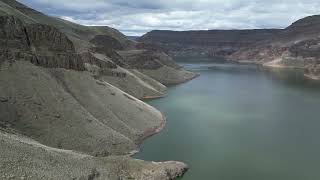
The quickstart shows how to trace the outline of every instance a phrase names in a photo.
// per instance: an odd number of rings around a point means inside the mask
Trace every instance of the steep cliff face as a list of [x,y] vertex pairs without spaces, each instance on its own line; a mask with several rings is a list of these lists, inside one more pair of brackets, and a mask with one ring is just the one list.
[[[161,68],[169,66],[173,68],[171,76],[174,77],[182,71],[167,55],[163,54],[167,59],[160,58],[154,51],[144,55],[145,59],[130,61],[131,56],[125,56],[121,54],[136,49],[135,44],[118,31],[107,27],[88,27],[47,16],[13,0],[0,0],[0,152],[0,178],[51,179],[172,179],[182,175],[188,167],[183,163],[174,162],[154,163],[131,159],[128,155],[136,151],[143,140],[149,136],[160,131],[165,126],[165,117],[157,110],[138,99],[160,97],[165,95],[166,87],[154,78],[141,70],[148,69],[158,72]],[[150,69],[149,64],[158,65]]]
[[116,39],[110,36],[106,35],[97,35],[92,39],[91,38],[90,42],[99,47],[108,48],[119,50],[123,50],[125,47]]
[[127,37],[115,29],[106,26],[102,27],[89,27],[80,25],[64,20],[46,15],[42,13],[24,5],[15,0],[1,0],[1,10],[3,14],[7,14],[16,16],[24,22],[28,24],[38,23],[52,26],[58,29],[63,33],[67,35],[74,43],[77,51],[79,52],[87,50],[93,45],[89,41],[98,35],[103,35],[108,36],[117,40],[121,45],[125,47],[129,46],[133,42],[125,38]]
[[[52,38],[56,38],[54,34],[50,34],[52,29],[59,31],[60,35],[65,36],[71,41],[75,52],[69,53],[59,53],[50,46],[55,46],[54,43],[46,45],[48,50],[33,43],[32,52],[37,51],[37,57],[27,54],[23,54],[24,57],[31,59],[30,61],[44,66],[75,68],[78,70],[85,70],[85,65],[88,61],[102,69],[95,72],[108,72],[101,74],[110,75],[116,75],[117,79],[110,77],[109,82],[116,86],[140,99],[146,97],[156,96],[157,97],[163,96],[165,92],[163,88],[152,87],[154,84],[145,83],[140,78],[133,74],[126,76],[128,74],[125,69],[135,70],[138,66],[129,66],[135,63],[132,63],[125,59],[139,59],[140,64],[157,64],[157,61],[163,59],[161,66],[171,66],[175,63],[164,55],[165,58],[158,58],[158,52],[153,51],[149,51],[150,57],[145,57],[145,53],[139,54],[134,54],[132,58],[127,56],[123,57],[116,51],[131,51],[137,48],[136,43],[128,39],[117,30],[107,27],[89,27],[83,26],[63,20],[47,16],[24,5],[16,1],[0,1],[2,5],[1,9],[3,14],[10,15],[17,17],[24,23],[26,27],[36,28],[40,31],[47,31]],[[172,71],[172,77],[180,76],[181,77],[177,83],[183,83],[191,78],[179,75],[181,74],[180,68]],[[68,42],[63,42],[57,47],[68,51]],[[126,84],[134,84],[137,89],[132,90],[131,86],[123,84],[123,81],[130,82]],[[44,44],[47,42],[39,42],[39,44]],[[160,66],[154,71],[160,70]],[[141,69],[148,66],[138,67]],[[117,64],[117,69],[113,66]],[[28,33],[33,36],[32,32]],[[42,28],[49,28],[49,29],[40,29]],[[129,53],[123,53],[128,55]],[[144,60],[147,62],[142,62]]]
[[26,37],[32,47],[31,46],[32,50],[39,52],[37,53],[56,52],[71,53],[75,53],[75,49],[73,44],[69,39],[67,36],[62,33],[57,29],[49,25],[37,24],[26,25]]
[[53,27],[48,25],[38,24],[24,25],[22,21],[13,16],[0,16],[0,41],[4,43],[1,44],[1,49],[3,52],[1,57],[2,61],[7,60],[25,60],[29,61],[33,64],[49,68],[62,68],[83,71],[86,69],[84,64],[88,63],[103,68],[111,68],[109,69],[117,68],[117,65],[111,61],[104,61],[94,57],[92,54],[88,53],[77,54],[72,42],[68,38],[68,37]]
[[26,37],[26,29],[23,25],[21,21],[13,16],[1,16],[0,19],[0,26],[1,24],[0,31],[0,37],[1,45],[0,43],[1,50],[8,49],[23,51],[28,51],[29,49],[29,42],[27,38]]
[[243,47],[247,47],[259,41],[263,40],[268,39],[281,30],[272,29],[268,30],[220,30],[198,31],[180,31],[182,32],[174,31],[152,31],[138,39],[145,44],[152,44],[158,46],[162,48],[170,54],[168,55],[187,57],[185,56],[207,57],[220,56],[224,56],[229,55]]

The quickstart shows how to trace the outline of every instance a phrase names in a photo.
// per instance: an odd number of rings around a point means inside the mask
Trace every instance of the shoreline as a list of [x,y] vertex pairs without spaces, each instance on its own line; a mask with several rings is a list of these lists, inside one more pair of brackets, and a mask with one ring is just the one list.
[[[136,143],[137,143],[138,148],[143,142],[145,140],[150,137],[159,133],[165,128],[166,122],[166,117],[163,112],[160,112],[162,117],[162,121],[159,126],[148,129],[147,130],[143,132],[142,136],[138,139]],[[140,99],[143,101],[144,100],[153,100],[167,97],[167,94],[160,96],[146,96]],[[175,84],[176,85],[182,84],[192,80],[200,76],[200,74],[196,74],[190,78],[186,79],[186,80],[179,83]],[[136,153],[132,153],[135,154],[139,152],[140,151],[136,150],[138,151]],[[174,86],[174,84],[171,85]],[[130,154],[132,154],[131,152]]]
[[318,76],[310,74],[304,74],[305,77],[312,80],[316,80],[319,81],[320,80],[320,76]]
[[268,68],[283,69],[303,69],[303,67],[291,66],[278,65],[274,64],[261,64],[262,67]]
[[165,113],[160,112],[161,114],[161,118],[162,120],[160,124],[159,125],[149,129],[145,130],[142,134],[142,136],[137,139],[135,143],[136,143],[137,147],[136,150],[134,150],[127,154],[130,156],[132,156],[140,152],[140,147],[145,140],[159,133],[165,128],[166,124],[166,118],[164,114]]
[[144,132],[142,136],[137,140],[137,144],[140,146],[143,142],[145,140],[159,133],[165,128],[167,120],[165,115],[163,114],[165,113],[159,112],[161,113],[161,117],[162,121],[161,122],[158,126],[148,129],[145,131]]
[[180,82],[175,83],[171,83],[165,84],[168,88],[169,87],[178,85],[186,83],[195,79],[199,77],[201,75],[198,73],[193,73],[195,74],[191,77],[184,80]]
[[165,95],[155,96],[145,96],[140,99],[140,100],[144,101],[145,100],[152,100],[159,99],[167,97],[167,94],[163,94]]
[[[248,61],[235,61],[236,63],[234,64],[249,65],[254,65],[259,66],[265,68],[283,69],[304,69],[303,67],[291,66],[282,65],[268,62],[266,63],[261,63],[253,61],[254,62]],[[233,62],[232,59],[231,62]]]
[[[167,173],[167,178],[165,179],[172,180],[183,177],[188,170],[189,170],[189,166],[185,163],[181,161],[175,161],[172,160],[168,161],[157,161],[159,162],[153,161],[147,161],[150,162],[156,165],[163,166],[165,170],[168,166],[174,169],[167,169],[169,170],[173,172],[174,173]],[[165,117],[164,113],[160,112],[162,117],[162,122],[157,126],[146,130],[140,138],[136,141],[137,147],[137,149],[133,151],[130,152],[129,157],[131,158],[138,159],[133,157],[131,157],[140,152],[140,146],[142,145],[143,141],[159,133],[165,128],[166,124],[166,115]],[[138,160],[142,160],[144,159],[140,159]],[[154,171],[151,173],[155,173]]]
[[[187,82],[191,81],[196,78],[200,76],[200,74],[198,73],[196,74],[195,72],[194,76],[193,76],[190,78],[188,78],[182,81],[175,83],[171,83],[164,85],[168,88],[170,88],[172,86],[183,84]],[[165,93],[165,94],[157,96],[145,96],[139,99],[140,100],[144,101],[145,100],[152,100],[159,99],[167,97],[167,93]]]
[[[161,117],[162,121],[161,122],[158,126],[151,128],[148,129],[143,132],[142,136],[137,139],[136,142],[137,147],[136,150],[131,151],[128,155],[131,157],[140,152],[140,147],[145,140],[159,133],[166,127],[167,119],[164,113],[160,111],[159,112],[161,113]],[[174,178],[182,177],[188,170],[189,169],[188,165],[183,162],[171,161],[160,162],[156,162],[152,161],[152,163],[164,164],[167,163],[172,163],[177,165],[177,167],[181,166],[185,168],[180,168],[181,170]],[[148,96],[141,98],[142,102],[144,100],[150,100],[155,99],[164,98],[168,95],[166,94],[162,96]],[[177,85],[185,83],[194,79],[200,76],[200,74],[195,74],[195,75],[179,83],[174,84]]]
[[[166,124],[166,118],[165,114],[157,109],[161,114],[162,121],[159,126],[154,127],[146,130],[144,131],[141,137],[136,140],[137,148],[138,148],[136,151],[138,152],[133,152],[129,154],[134,154],[138,153],[139,147],[143,142],[145,140],[150,137],[159,133],[165,128]],[[140,99],[143,101],[144,100],[152,100],[156,99],[163,98],[167,97],[167,94],[160,96],[146,96]],[[176,85],[182,84],[190,81],[200,76],[200,74],[198,73],[196,74],[195,72],[194,76],[193,76],[190,78],[185,79],[185,80],[178,83]]]
[[[261,68],[274,69],[280,69],[297,70],[303,70],[306,69],[302,67],[292,66],[279,65],[275,64],[260,64],[256,63],[256,65],[263,67]],[[320,75],[317,76],[317,75],[310,74],[304,73],[303,76],[309,79],[317,81],[320,81]]]

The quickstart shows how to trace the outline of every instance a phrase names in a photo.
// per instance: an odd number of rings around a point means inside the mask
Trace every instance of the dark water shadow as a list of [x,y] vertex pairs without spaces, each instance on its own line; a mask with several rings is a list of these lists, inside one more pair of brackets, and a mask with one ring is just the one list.
[[291,69],[273,69],[259,68],[259,71],[264,74],[266,78],[267,78],[275,83],[281,84],[281,85],[304,90],[319,91],[320,89],[320,81],[310,79],[304,76],[304,74],[303,70]]

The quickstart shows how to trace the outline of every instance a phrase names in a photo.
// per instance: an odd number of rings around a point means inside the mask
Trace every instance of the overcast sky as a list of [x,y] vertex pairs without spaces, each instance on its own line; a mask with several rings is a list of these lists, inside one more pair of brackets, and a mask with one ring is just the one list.
[[294,21],[309,15],[320,14],[320,0],[19,0],[19,1],[47,14],[85,25],[106,25],[117,29],[128,35],[141,35],[151,30],[158,29],[172,30],[225,29],[271,28],[282,28],[288,26]]

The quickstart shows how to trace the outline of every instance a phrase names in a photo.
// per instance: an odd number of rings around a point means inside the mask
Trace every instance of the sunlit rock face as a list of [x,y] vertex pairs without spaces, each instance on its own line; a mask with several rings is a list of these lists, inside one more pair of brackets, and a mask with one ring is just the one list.
[[319,37],[320,33],[320,16],[316,15],[304,18],[295,22],[290,26],[274,36],[268,40],[259,42],[250,47],[242,49],[236,52],[229,56],[229,59],[236,61],[248,61],[274,67],[280,67],[301,68],[306,70],[306,74],[313,72],[312,74],[317,74],[317,68],[320,56],[319,52],[320,48],[320,41]]

